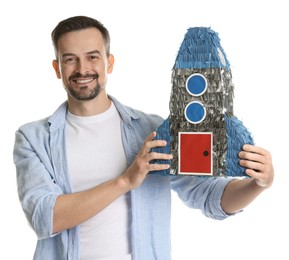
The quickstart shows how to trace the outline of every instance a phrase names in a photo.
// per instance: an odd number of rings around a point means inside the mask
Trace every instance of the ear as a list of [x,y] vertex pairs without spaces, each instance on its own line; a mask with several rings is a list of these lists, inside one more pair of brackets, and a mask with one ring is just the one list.
[[59,67],[59,64],[57,60],[53,60],[52,64],[55,71],[56,75],[58,79],[61,79],[61,75]]
[[112,73],[114,64],[114,57],[111,53],[108,58],[108,67],[107,71],[108,73]]

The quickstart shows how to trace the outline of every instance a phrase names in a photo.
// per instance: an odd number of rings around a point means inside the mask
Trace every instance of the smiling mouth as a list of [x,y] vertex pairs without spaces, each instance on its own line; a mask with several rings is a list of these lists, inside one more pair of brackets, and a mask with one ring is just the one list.
[[87,84],[93,81],[94,80],[96,79],[94,78],[88,78],[84,79],[75,79],[71,80],[75,83],[80,84]]

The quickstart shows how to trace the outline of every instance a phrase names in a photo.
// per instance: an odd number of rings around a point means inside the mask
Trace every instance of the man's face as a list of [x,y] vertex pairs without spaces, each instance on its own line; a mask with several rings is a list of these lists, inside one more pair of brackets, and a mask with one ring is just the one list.
[[107,73],[112,72],[113,60],[111,56],[107,57],[105,46],[101,33],[96,28],[90,28],[67,33],[60,37],[58,43],[58,61],[54,61],[53,64],[55,70],[58,78],[62,78],[64,87],[70,96],[78,100],[90,100],[95,98],[105,87],[107,79]]

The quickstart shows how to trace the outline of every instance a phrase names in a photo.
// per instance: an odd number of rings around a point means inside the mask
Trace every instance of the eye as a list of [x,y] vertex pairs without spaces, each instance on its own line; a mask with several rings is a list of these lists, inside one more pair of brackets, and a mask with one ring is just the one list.
[[69,64],[67,65],[71,64],[73,64],[76,63],[77,59],[77,58],[72,56],[68,56],[63,58],[63,63],[65,64]]
[[90,60],[94,61],[99,59],[99,55],[91,55],[89,56],[89,60]]

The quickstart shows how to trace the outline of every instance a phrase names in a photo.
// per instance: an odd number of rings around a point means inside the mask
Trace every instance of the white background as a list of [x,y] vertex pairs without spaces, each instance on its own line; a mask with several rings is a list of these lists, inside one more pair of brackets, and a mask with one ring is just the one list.
[[276,175],[273,187],[267,190],[250,205],[243,213],[223,221],[216,221],[205,218],[199,211],[187,209],[173,194],[172,229],[173,260],[266,259],[288,259],[288,235],[289,231],[288,204],[288,106],[288,18],[286,0],[264,1],[245,0],[241,1],[210,0],[204,1],[167,0],[125,1],[70,0],[64,1],[15,1],[11,0],[1,4],[0,12],[1,40],[1,99],[0,158],[1,188],[0,192],[1,220],[1,259],[32,259],[36,238],[27,223],[18,201],[14,166],[12,156],[15,129],[23,123],[50,115],[66,98],[61,82],[55,77],[51,62],[54,57],[50,33],[58,21],[73,15],[88,15],[99,19],[110,30],[112,41],[111,50],[115,57],[115,70],[109,77],[107,91],[124,103],[150,113],[157,113],[167,118],[170,92],[171,71],[179,47],[188,28],[198,26],[210,27],[219,33],[222,45],[230,62],[236,91],[234,103],[235,113],[251,131],[257,144],[271,151]]

